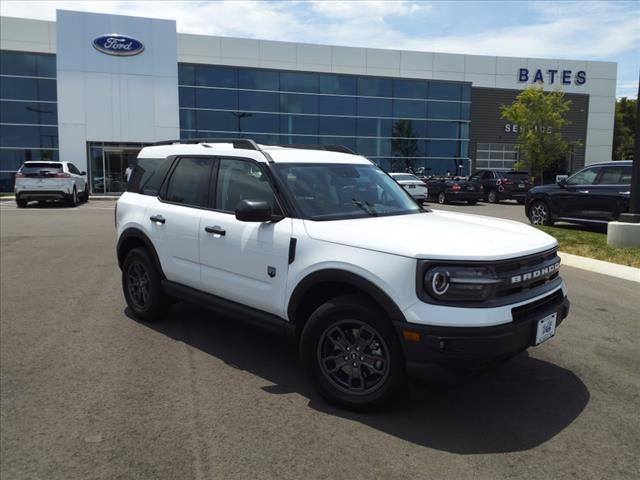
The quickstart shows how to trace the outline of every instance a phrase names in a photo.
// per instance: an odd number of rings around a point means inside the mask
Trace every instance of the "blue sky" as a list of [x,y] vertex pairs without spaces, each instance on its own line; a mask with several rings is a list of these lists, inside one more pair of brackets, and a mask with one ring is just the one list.
[[1,15],[55,20],[55,8],[176,19],[179,32],[330,44],[474,54],[618,61],[617,96],[637,97],[640,68],[640,2],[608,1],[499,2],[443,1],[303,1],[278,2],[264,1],[225,1],[211,2],[195,1],[131,2],[115,1],[46,1],[32,2],[3,0],[0,4]]

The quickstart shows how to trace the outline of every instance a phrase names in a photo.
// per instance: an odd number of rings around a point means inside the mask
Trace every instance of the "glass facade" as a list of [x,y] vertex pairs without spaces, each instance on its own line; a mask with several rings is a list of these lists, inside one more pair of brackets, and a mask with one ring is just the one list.
[[261,69],[188,64],[179,64],[179,94],[181,138],[214,137],[249,137],[266,144],[340,144],[370,158],[388,171],[424,167],[435,173],[453,171],[461,162],[468,168],[468,157],[471,85],[467,83],[334,74],[282,71]]
[[25,161],[36,160],[59,160],[58,143],[56,77],[56,57],[52,54],[17,52],[2,50],[0,54],[0,191],[13,191],[15,172]]

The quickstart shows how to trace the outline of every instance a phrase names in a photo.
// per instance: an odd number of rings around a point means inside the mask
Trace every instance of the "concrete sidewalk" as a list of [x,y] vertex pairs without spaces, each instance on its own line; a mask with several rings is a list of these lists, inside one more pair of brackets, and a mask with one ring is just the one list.
[[558,252],[563,265],[569,266],[622,279],[640,283],[640,269],[635,267],[627,266],[571,254],[562,252]]

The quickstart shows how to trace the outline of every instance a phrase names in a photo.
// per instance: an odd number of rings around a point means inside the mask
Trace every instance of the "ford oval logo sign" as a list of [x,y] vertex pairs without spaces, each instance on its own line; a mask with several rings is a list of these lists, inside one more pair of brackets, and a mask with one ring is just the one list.
[[132,56],[142,53],[144,49],[144,45],[139,41],[129,36],[116,34],[109,34],[105,35],[102,35],[94,39],[93,44],[94,48],[103,53],[116,56]]

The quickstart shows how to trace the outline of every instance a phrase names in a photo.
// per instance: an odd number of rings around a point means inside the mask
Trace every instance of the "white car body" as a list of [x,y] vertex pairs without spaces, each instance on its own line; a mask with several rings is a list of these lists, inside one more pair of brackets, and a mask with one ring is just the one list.
[[[300,339],[301,355],[322,356],[312,338],[326,308],[335,308],[347,299],[384,317],[387,342],[398,342],[403,351],[400,357],[409,374],[418,374],[426,363],[488,362],[507,357],[550,338],[569,311],[566,287],[558,272],[560,265],[555,238],[520,222],[442,211],[429,211],[407,198],[383,171],[361,156],[346,153],[262,146],[243,139],[233,143],[170,143],[142,148],[139,155],[140,171],[134,166],[129,188],[117,202],[118,262],[123,271],[123,288],[129,307],[144,308],[145,300],[131,300],[150,282],[134,275],[137,267],[151,272],[164,295],[201,303],[244,320],[285,330]],[[173,175],[183,163],[211,163],[205,203],[197,207],[176,203],[168,193]],[[220,165],[251,163],[241,177],[251,182],[255,171],[267,182],[280,213],[238,181],[247,194],[233,211],[224,211],[226,174]],[[337,206],[352,208],[359,217],[328,219],[326,215],[333,194],[319,189],[322,179],[340,190]],[[375,399],[342,398],[338,392],[321,387],[334,402],[347,406],[370,405]],[[385,195],[394,196],[407,210],[386,210]],[[346,348],[338,356],[358,367],[358,354]],[[262,209],[259,219],[243,215],[243,207]],[[342,375],[351,364],[332,370],[329,374]],[[135,184],[147,173],[154,182]],[[294,205],[320,210],[318,216]],[[325,334],[340,323],[327,323]],[[197,186],[201,176],[192,174]],[[316,190],[302,188],[312,184]]]
[[388,174],[393,178],[414,198],[421,201],[426,201],[428,196],[428,188],[424,182],[414,175],[407,173],[392,172]]
[[88,186],[86,174],[82,174],[71,162],[35,161],[30,161],[24,163],[16,174],[14,191],[17,200],[24,202],[35,200],[73,200],[74,190],[76,193],[76,203],[78,198],[88,195]]

